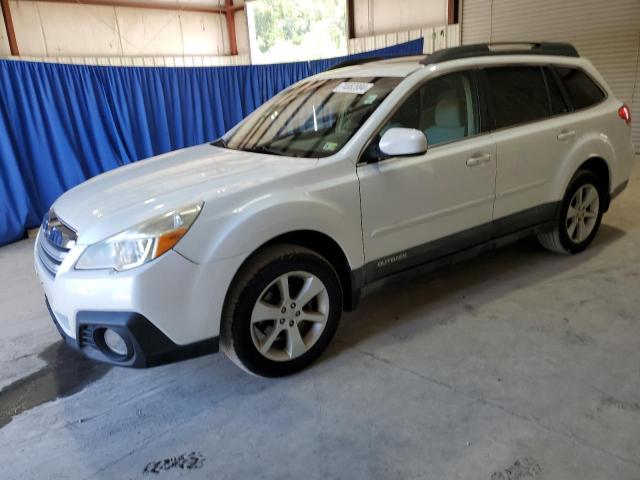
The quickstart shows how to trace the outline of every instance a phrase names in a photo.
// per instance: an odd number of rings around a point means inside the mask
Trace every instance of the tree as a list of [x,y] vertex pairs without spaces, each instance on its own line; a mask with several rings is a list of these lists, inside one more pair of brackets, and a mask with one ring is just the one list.
[[346,24],[346,9],[345,0],[261,0],[256,3],[254,13],[256,34],[258,47],[262,53],[268,52],[275,44],[288,41],[297,46],[301,45],[305,36],[319,23],[327,24],[327,40],[338,47],[345,38]]

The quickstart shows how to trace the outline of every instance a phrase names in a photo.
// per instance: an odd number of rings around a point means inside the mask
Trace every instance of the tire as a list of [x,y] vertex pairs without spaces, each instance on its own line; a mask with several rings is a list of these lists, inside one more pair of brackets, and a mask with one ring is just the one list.
[[538,234],[537,237],[540,244],[549,251],[564,254],[576,254],[586,249],[596,235],[601,223],[605,201],[605,187],[599,177],[589,170],[578,170],[572,179],[563,198],[555,228],[551,231]]
[[289,375],[304,369],[319,357],[329,344],[337,329],[342,310],[342,291],[338,275],[329,262],[321,256],[311,250],[294,245],[274,245],[259,251],[245,263],[232,283],[224,305],[221,328],[221,347],[226,356],[245,371],[259,376],[274,377]]

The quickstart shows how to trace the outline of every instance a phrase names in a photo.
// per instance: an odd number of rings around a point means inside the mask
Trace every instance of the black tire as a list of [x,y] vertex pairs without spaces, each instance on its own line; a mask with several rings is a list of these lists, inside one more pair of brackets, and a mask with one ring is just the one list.
[[[560,210],[556,225],[552,231],[541,233],[537,235],[538,240],[541,245],[548,250],[556,253],[567,254],[576,254],[586,249],[593,240],[597,233],[601,222],[605,204],[605,186],[600,178],[592,172],[587,170],[578,170],[570,182],[561,204]],[[592,185],[598,193],[598,209],[592,229],[588,236],[580,241],[574,241],[570,236],[567,218],[568,211],[572,200],[577,191],[587,185]]]
[[[243,266],[232,283],[225,301],[221,326],[221,346],[225,355],[245,371],[259,376],[274,377],[289,375],[302,370],[317,359],[327,347],[336,332],[342,311],[342,291],[338,275],[330,263],[312,250],[294,245],[273,245],[265,248],[253,255]],[[323,293],[324,303],[328,305],[327,319],[322,330],[306,352],[294,358],[274,360],[262,354],[255,343],[254,337],[256,333],[251,324],[252,312],[268,287],[282,275],[297,272],[308,273],[320,280],[325,288]],[[278,320],[267,320],[267,327],[273,332],[277,327]],[[284,338],[278,336],[272,345],[283,341],[287,344],[289,332],[283,332]],[[294,327],[304,336],[302,323]]]

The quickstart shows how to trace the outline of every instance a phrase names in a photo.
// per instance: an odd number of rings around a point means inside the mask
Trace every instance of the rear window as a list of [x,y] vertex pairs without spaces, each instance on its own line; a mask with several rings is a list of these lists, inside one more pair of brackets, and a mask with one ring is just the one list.
[[575,110],[586,108],[599,102],[605,97],[604,93],[596,83],[585,73],[579,69],[561,67],[563,68],[555,68],[570,98]]
[[546,87],[541,67],[504,67],[486,68],[486,73],[493,103],[496,128],[502,128],[512,126],[545,118],[550,115],[549,104]]

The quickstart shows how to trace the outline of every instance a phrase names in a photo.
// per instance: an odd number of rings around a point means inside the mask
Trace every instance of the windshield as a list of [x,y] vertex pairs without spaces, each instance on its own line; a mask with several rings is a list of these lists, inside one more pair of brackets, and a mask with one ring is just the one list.
[[226,141],[226,148],[280,155],[313,158],[326,157],[339,151],[356,132],[390,92],[403,79],[387,77],[354,78],[311,80],[297,85],[279,95],[266,104],[265,108],[249,116]]

